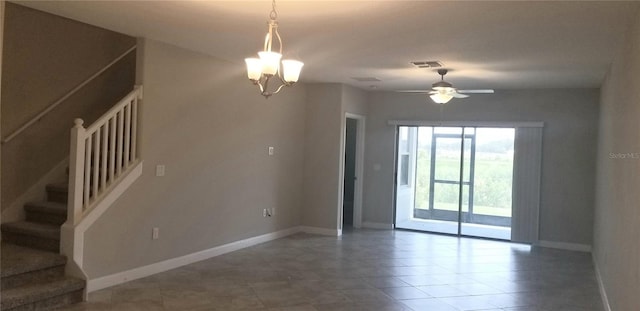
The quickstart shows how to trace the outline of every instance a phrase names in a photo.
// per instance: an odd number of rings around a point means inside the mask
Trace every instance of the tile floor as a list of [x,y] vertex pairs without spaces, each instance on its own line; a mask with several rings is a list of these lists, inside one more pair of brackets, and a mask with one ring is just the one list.
[[397,230],[352,230],[337,238],[306,234],[298,234],[224,255],[149,277],[92,293],[88,302],[76,305],[65,310],[257,310],[286,311],[365,310],[450,311],[466,310],[561,311],[579,311],[603,310],[590,254],[555,250],[487,240],[455,237]]

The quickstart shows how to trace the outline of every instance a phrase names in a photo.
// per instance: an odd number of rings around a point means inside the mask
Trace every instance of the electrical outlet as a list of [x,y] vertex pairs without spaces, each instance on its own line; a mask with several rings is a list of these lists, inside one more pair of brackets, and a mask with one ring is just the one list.
[[152,239],[155,240],[159,238],[159,229],[160,228],[156,227],[152,229]]

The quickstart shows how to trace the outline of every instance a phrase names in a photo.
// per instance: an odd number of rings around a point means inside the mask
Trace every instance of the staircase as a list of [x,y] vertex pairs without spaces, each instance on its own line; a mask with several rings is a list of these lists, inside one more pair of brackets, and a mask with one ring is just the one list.
[[59,254],[60,242],[60,227],[67,219],[67,205],[68,187],[66,183],[47,185],[47,201],[41,202],[29,203],[24,206],[26,217],[25,221],[2,224],[1,275],[1,289],[0,310],[47,310],[72,304],[83,300],[85,281],[65,276],[66,257]]

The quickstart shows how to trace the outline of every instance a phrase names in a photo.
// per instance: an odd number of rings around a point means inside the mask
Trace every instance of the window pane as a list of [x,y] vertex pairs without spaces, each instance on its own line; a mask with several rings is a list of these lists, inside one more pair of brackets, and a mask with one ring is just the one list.
[[435,179],[440,180],[457,181],[460,177],[460,154],[461,142],[460,138],[450,138],[436,137],[436,146],[435,159],[436,163],[435,172]]
[[401,155],[400,161],[401,165],[400,172],[400,185],[408,185],[409,183],[409,156],[410,155],[406,154],[405,155]]

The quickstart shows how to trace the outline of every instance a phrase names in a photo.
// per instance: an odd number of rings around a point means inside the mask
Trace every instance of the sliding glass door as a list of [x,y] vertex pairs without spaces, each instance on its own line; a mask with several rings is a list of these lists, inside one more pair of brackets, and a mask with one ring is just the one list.
[[396,227],[399,228],[503,239],[510,239],[514,128],[444,127],[419,127],[399,126],[398,131],[398,144],[396,196]]

